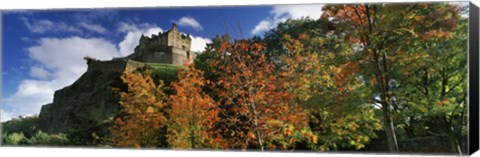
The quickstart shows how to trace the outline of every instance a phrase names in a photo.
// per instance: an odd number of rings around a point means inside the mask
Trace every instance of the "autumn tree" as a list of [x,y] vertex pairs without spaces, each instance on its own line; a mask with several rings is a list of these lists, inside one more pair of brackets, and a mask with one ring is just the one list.
[[373,112],[373,107],[368,104],[365,100],[368,96],[369,89],[363,83],[358,74],[359,68],[353,60],[348,58],[355,52],[352,48],[345,44],[343,38],[328,34],[329,30],[327,21],[321,20],[314,21],[307,19],[302,19],[298,20],[289,20],[285,23],[281,23],[277,29],[269,33],[272,34],[284,32],[283,38],[278,39],[267,34],[266,41],[274,39],[279,46],[286,49],[277,50],[273,49],[273,51],[281,52],[278,57],[281,65],[280,72],[286,79],[285,83],[287,88],[285,90],[295,95],[297,100],[305,109],[308,113],[309,117],[309,125],[313,134],[319,137],[315,144],[310,144],[309,147],[314,150],[319,150],[323,151],[349,148],[358,149],[363,148],[372,138],[376,137],[375,131],[380,129],[380,124]]
[[197,55],[194,60],[194,66],[195,68],[203,71],[204,72],[204,76],[206,80],[214,81],[215,82],[218,77],[219,76],[215,75],[212,71],[215,67],[211,66],[214,61],[214,60],[219,59],[221,58],[220,54],[216,52],[223,44],[230,44],[232,41],[231,37],[227,34],[225,34],[220,36],[218,35],[213,38],[211,43],[206,44],[205,49],[206,50],[202,53]]
[[328,5],[323,8],[324,12],[321,18],[330,20],[334,25],[334,33],[337,35],[343,35],[351,45],[357,47],[361,50],[356,57],[365,79],[372,82],[374,89],[371,100],[376,103],[380,104],[382,110],[384,129],[387,136],[387,140],[390,152],[398,152],[398,147],[394,124],[392,117],[392,110],[395,99],[392,90],[392,83],[398,78],[394,73],[393,64],[399,64],[391,61],[397,56],[401,56],[401,52],[406,50],[416,41],[434,36],[439,37],[449,37],[449,32],[455,29],[456,21],[458,18],[458,8],[452,5],[444,4],[424,4],[372,4],[350,5]]
[[166,119],[163,112],[166,105],[165,102],[166,99],[163,90],[163,81],[159,81],[156,85],[149,72],[125,72],[121,77],[127,88],[125,91],[118,88],[113,89],[118,92],[120,96],[120,106],[121,108],[119,116],[114,121],[114,125],[110,130],[112,136],[108,139],[114,146],[123,147],[155,147],[159,144],[158,140],[161,135],[160,129],[166,125]]
[[[304,111],[295,101],[293,95],[279,88],[284,81],[274,75],[275,65],[268,61],[264,53],[265,49],[265,45],[261,43],[253,43],[248,40],[237,41],[232,44],[223,44],[217,51],[219,57],[210,66],[215,67],[212,72],[218,76],[218,80],[211,85],[217,98],[221,104],[222,129],[225,140],[231,142],[228,147],[233,148],[240,148],[244,149],[256,147],[262,151],[266,149],[288,149],[296,142],[296,138],[290,138],[293,134],[294,130],[303,130],[306,126],[307,118]],[[312,141],[317,137],[304,132]]]
[[171,108],[168,111],[169,118],[168,125],[168,133],[167,138],[168,142],[172,148],[179,148],[183,149],[194,148],[192,149],[201,148],[219,148],[222,141],[222,139],[219,133],[213,126],[220,120],[218,116],[219,109],[213,99],[203,91],[206,81],[203,76],[203,71],[194,68],[193,65],[189,65],[184,71],[179,72],[178,76],[179,80],[172,83],[172,87],[175,93],[169,97],[169,103]]

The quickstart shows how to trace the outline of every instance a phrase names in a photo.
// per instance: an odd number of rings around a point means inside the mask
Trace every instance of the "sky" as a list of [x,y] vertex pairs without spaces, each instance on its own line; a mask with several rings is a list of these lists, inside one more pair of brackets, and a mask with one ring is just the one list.
[[247,38],[255,35],[262,36],[264,32],[274,28],[277,23],[285,21],[289,18],[297,19],[302,17],[319,18],[322,13],[321,9],[322,5],[317,5],[280,5],[213,7],[178,7],[174,8],[166,7],[161,8],[111,9],[53,10],[17,10],[3,11],[1,16],[2,54],[1,66],[2,78],[2,88],[0,112],[0,121],[6,121],[21,115],[28,116],[40,113],[41,106],[52,102],[55,91],[70,85],[80,77],[87,70],[87,65],[83,57],[88,56],[103,60],[109,60],[115,57],[122,57],[131,54],[137,45],[141,35],[149,36],[170,29],[173,22],[177,24],[181,32],[192,35],[192,51],[202,51],[215,35],[219,35],[227,33],[236,38]]

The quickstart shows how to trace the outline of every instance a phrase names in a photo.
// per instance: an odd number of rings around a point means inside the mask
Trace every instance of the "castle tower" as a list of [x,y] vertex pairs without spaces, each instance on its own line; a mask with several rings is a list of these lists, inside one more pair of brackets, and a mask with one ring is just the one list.
[[165,32],[155,35],[155,34],[150,37],[146,37],[142,35],[140,39],[139,45],[135,48],[134,53],[124,58],[147,63],[162,63],[178,65],[183,65],[185,60],[193,60],[193,56],[190,52],[191,44],[191,40],[190,35],[181,34],[174,22],[171,29]]

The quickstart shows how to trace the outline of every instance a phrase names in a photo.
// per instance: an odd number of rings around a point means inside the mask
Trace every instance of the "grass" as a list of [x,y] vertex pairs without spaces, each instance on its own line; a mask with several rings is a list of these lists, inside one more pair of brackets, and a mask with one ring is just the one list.
[[170,64],[158,63],[146,63],[149,68],[151,68],[152,72],[152,77],[156,80],[163,80],[166,85],[170,84],[172,82],[177,80],[178,79],[177,76],[179,70],[183,69],[183,66],[174,65]]
[[156,69],[178,69],[176,70],[183,68],[182,66],[175,65],[171,64],[161,63],[144,63],[146,64],[151,68],[155,70]]

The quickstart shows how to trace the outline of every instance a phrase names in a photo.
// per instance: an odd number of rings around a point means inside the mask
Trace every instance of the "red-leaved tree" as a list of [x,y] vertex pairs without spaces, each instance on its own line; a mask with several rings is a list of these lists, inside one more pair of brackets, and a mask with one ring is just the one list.
[[214,125],[220,120],[218,116],[219,109],[213,99],[207,94],[202,91],[206,83],[206,81],[203,76],[203,71],[196,69],[191,64],[183,71],[179,72],[178,76],[179,80],[172,83],[172,87],[176,93],[169,97],[169,103],[171,107],[168,111],[169,115],[168,130],[167,138],[168,142],[172,148],[188,149],[205,148],[219,148],[222,140],[221,136],[218,131],[214,130]]
[[[218,76],[217,82],[212,83],[212,88],[221,103],[222,130],[225,140],[229,142],[228,147],[245,149],[250,148],[258,148],[262,151],[266,149],[276,149],[279,145],[281,149],[287,149],[295,143],[296,139],[291,137],[294,129],[304,129],[308,120],[303,110],[297,103],[291,93],[281,88],[283,80],[274,73],[276,69],[274,64],[268,61],[264,53],[265,49],[265,45],[247,40],[242,40],[231,44],[226,43],[216,50],[220,57],[213,62],[211,67],[216,67],[211,71]],[[290,139],[286,142],[283,140]]]

